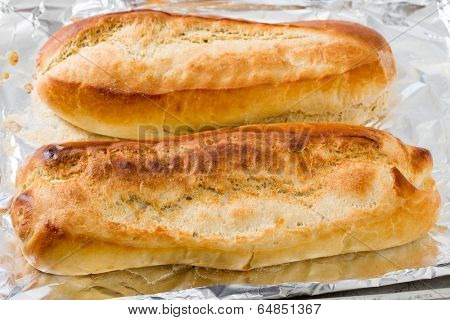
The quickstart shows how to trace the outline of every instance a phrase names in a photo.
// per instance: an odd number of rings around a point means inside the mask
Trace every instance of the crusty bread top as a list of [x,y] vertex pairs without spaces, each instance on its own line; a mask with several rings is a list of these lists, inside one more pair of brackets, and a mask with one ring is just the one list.
[[[304,168],[305,163],[294,162],[296,174],[304,174],[310,177],[314,170],[322,169],[321,165],[336,157],[346,159],[341,153],[348,152],[350,157],[356,158],[361,157],[371,160],[385,160],[392,166],[397,166],[414,185],[420,185],[424,177],[429,175],[432,165],[432,154],[426,149],[407,145],[387,132],[367,127],[351,125],[327,123],[281,123],[279,124],[250,125],[232,128],[226,128],[161,139],[106,141],[87,141],[45,145],[34,152],[18,172],[16,184],[19,189],[36,177],[31,174],[37,167],[40,174],[54,177],[81,173],[85,170],[96,170],[99,164],[102,170],[105,163],[100,162],[99,153],[115,157],[107,160],[107,165],[113,165],[113,169],[120,171],[156,175],[181,174],[179,175],[202,174],[212,175],[229,172],[230,167],[243,170],[260,169],[281,173],[274,157],[264,158],[265,153],[273,155],[281,153],[300,153],[319,156],[314,159],[304,159],[310,168]],[[83,172],[99,179],[107,178],[107,175],[101,176],[96,172]]]
[[221,18],[184,16],[148,10],[139,10],[97,16],[73,23],[57,31],[40,51],[37,63],[39,74],[73,83],[116,91],[156,95],[180,90],[199,89],[228,89],[320,78],[340,74],[365,64],[376,62],[380,64],[385,73],[385,80],[387,84],[394,78],[396,71],[391,49],[382,36],[373,30],[359,24],[340,21],[304,21],[295,23],[274,25]]

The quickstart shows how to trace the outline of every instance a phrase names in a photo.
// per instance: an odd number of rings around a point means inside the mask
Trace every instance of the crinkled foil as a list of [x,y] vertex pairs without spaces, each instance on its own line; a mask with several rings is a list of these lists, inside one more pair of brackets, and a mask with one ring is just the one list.
[[[450,148],[448,141],[450,134],[450,6],[447,1],[332,1],[288,1],[257,0],[239,1],[151,1],[146,4],[138,1],[98,0],[63,1],[59,0],[15,1],[0,0],[0,170],[1,175],[0,190],[0,297],[12,299],[102,299],[134,296],[140,298],[279,298],[303,295],[314,295],[337,291],[380,286],[441,276],[450,274],[450,172],[449,168]],[[217,270],[186,266],[160,266],[75,277],[57,276],[41,273],[27,264],[21,254],[16,237],[12,229],[8,210],[12,197],[15,174],[24,157],[42,144],[75,140],[106,139],[76,128],[61,120],[38,101],[34,92],[34,65],[38,50],[50,35],[62,26],[81,18],[107,12],[135,9],[145,7],[174,12],[216,15],[268,22],[284,22],[317,19],[338,19],[359,22],[377,30],[389,41],[397,60],[399,73],[390,114],[381,120],[373,121],[370,125],[387,130],[409,144],[425,147],[432,152],[434,160],[434,175],[442,197],[443,203],[438,224],[426,237],[406,245],[377,252],[359,253],[304,261],[243,272]],[[11,51],[17,52],[19,59],[16,65],[11,60]]]

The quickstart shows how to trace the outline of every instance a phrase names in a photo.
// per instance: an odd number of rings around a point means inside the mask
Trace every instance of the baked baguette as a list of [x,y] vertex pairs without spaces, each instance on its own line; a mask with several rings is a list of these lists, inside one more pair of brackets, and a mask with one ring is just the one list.
[[48,145],[37,150],[19,172],[17,178],[17,195],[13,203],[11,215],[14,227],[23,243],[23,252],[28,261],[41,271],[57,274],[78,275],[163,264],[184,264],[225,269],[242,270],[351,252],[377,250],[405,244],[426,234],[435,223],[441,200],[431,177],[432,157],[426,149],[408,146],[387,133],[364,127],[334,124],[272,124],[223,129],[162,140],[106,142],[82,142]]
[[155,130],[159,137],[221,127],[246,124],[303,121],[312,122],[319,121],[361,124],[383,113],[396,71],[394,59],[390,47],[380,34],[362,25],[340,21],[305,21],[296,23],[274,25],[219,18],[184,16],[146,10],[139,10],[98,16],[73,23],[59,30],[41,49],[37,62],[39,95],[58,115],[75,125],[95,133],[121,138],[142,139],[148,129]]

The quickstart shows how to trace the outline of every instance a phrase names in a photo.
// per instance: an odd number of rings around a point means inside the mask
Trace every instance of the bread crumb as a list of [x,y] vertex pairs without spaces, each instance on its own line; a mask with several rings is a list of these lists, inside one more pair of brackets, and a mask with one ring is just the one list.
[[24,85],[24,88],[29,95],[31,93],[33,89],[33,85],[30,83],[28,83]]
[[5,80],[9,79],[9,75],[10,76],[8,72],[2,72],[1,74],[1,78]]
[[17,65],[17,64],[19,61],[19,56],[17,52],[15,51],[10,51],[9,53],[8,51],[7,57],[9,64],[11,64],[13,66]]

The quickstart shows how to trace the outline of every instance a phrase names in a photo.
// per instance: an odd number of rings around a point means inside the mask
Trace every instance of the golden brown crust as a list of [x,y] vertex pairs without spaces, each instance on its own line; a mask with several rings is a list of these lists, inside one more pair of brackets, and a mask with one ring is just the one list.
[[[296,28],[305,31],[309,30],[344,39],[350,44],[356,42],[360,51],[365,51],[365,55],[350,51],[354,48],[345,48],[343,43],[337,44],[330,49],[330,53],[336,61],[346,61],[350,63],[344,72],[364,64],[379,60],[381,56],[390,57],[392,53],[388,43],[379,33],[365,26],[355,23],[345,21],[331,20],[303,21],[284,24],[274,24],[260,23],[237,19],[232,19],[223,17],[182,15],[150,10],[137,10],[132,11],[104,14],[81,20],[66,26],[57,31],[43,46],[38,55],[37,64],[38,70],[45,73],[54,58],[73,40],[79,38],[81,34],[89,32],[94,28],[105,28],[104,25],[124,24],[138,22],[151,24],[172,19],[176,19],[177,27],[184,31],[192,25],[206,26],[215,22],[224,28],[233,26],[240,29],[247,28],[251,31],[259,28],[269,33],[271,28],[278,27]],[[386,63],[386,72],[392,77],[396,74],[396,69],[392,59],[382,62]],[[303,79],[303,73],[299,78],[290,80],[293,81]],[[131,35],[131,37],[142,37],[147,35]],[[264,83],[254,83],[250,85],[256,85]],[[359,59],[354,59],[357,55]]]
[[276,124],[224,129],[162,140],[106,142],[82,142],[43,146],[32,155],[17,176],[18,193],[13,204],[12,221],[23,243],[23,251],[29,262],[42,271],[60,274],[85,274],[152,265],[171,264],[186,264],[227,269],[241,270],[350,252],[377,250],[400,245],[417,239],[428,232],[436,220],[440,199],[430,174],[432,165],[430,153],[424,149],[407,146],[387,133],[369,128],[332,124]]
[[[77,22],[58,31],[41,50],[37,63],[39,71],[38,90],[40,97],[62,117],[70,122],[87,130],[102,134],[127,138],[138,138],[138,126],[153,126],[173,133],[182,125],[195,132],[205,127],[217,127],[252,123],[290,121],[335,121],[360,124],[384,111],[385,99],[397,71],[391,50],[381,35],[362,25],[339,21],[307,21],[290,24],[273,25],[236,20],[174,15],[146,10],[98,16]],[[233,109],[225,113],[223,109]]]

